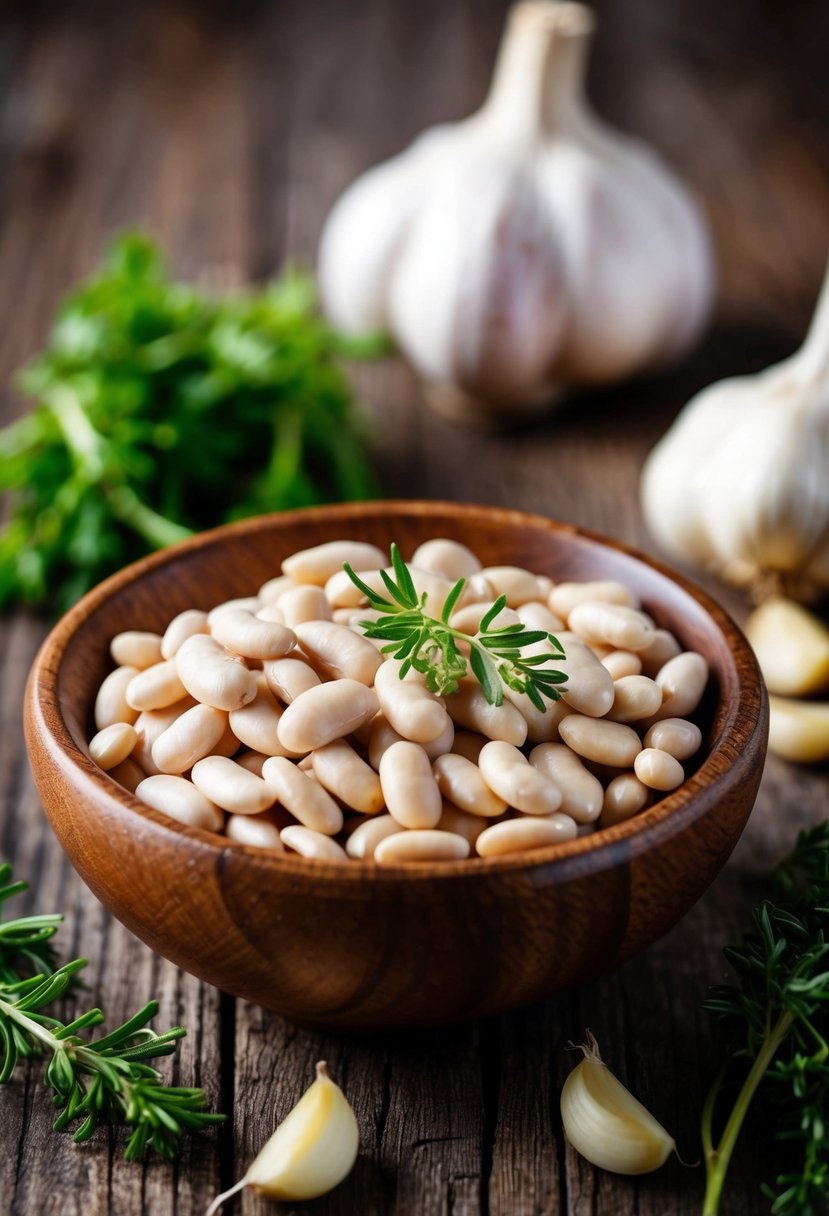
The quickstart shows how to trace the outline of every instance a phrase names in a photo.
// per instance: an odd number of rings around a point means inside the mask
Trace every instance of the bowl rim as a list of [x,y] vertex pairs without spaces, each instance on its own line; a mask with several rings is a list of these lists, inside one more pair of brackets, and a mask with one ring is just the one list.
[[[390,499],[302,508],[251,517],[202,532],[130,564],[89,590],[54,626],[40,647],[29,676],[25,699],[34,730],[49,740],[112,811],[137,814],[174,838],[189,838],[212,852],[216,863],[229,852],[294,877],[335,878],[344,883],[452,880],[541,868],[559,872],[562,880],[609,869],[663,844],[708,813],[729,786],[728,740],[739,727],[749,739],[762,726],[768,698],[754,654],[739,627],[720,604],[688,578],[627,543],[586,528],[538,514],[496,506],[440,500]],[[474,856],[458,861],[411,863],[379,866],[373,860],[323,861],[246,845],[209,830],[184,825],[149,806],[99,768],[79,747],[63,717],[58,696],[62,655],[80,626],[114,595],[146,575],[232,535],[245,536],[304,521],[326,524],[370,519],[380,514],[427,518],[454,514],[472,523],[484,516],[504,526],[530,527],[558,535],[570,535],[623,554],[674,583],[703,609],[724,639],[740,694],[723,710],[719,700],[717,716],[723,719],[707,757],[682,785],[639,814],[599,832],[525,852],[486,858]],[[753,680],[740,675],[738,657]],[[744,695],[753,688],[758,696]]]

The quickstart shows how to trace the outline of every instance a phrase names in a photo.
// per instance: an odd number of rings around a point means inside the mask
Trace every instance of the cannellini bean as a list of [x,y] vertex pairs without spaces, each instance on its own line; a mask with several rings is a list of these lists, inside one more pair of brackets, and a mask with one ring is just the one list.
[[455,724],[485,735],[488,739],[500,739],[520,747],[527,739],[527,725],[523,715],[506,699],[499,707],[488,703],[481,687],[477,682],[466,679],[461,681],[458,690],[447,699],[447,710]]
[[216,641],[240,657],[253,659],[272,660],[287,654],[296,644],[296,636],[291,629],[277,623],[263,620],[245,609],[229,609],[218,616],[210,628]]
[[254,699],[238,709],[231,712],[229,716],[230,727],[238,740],[247,747],[270,756],[294,756],[303,754],[288,751],[281,742],[279,736],[279,726],[283,710],[277,703],[264,678],[260,676],[257,680],[257,690]]
[[172,706],[162,710],[143,711],[136,720],[135,727],[138,737],[131,756],[148,775],[157,775],[160,771],[152,758],[152,748],[157,739],[185,712],[197,703],[191,698],[187,696]]
[[382,657],[369,641],[345,626],[327,620],[315,620],[296,625],[296,635],[303,652],[318,673],[330,679],[346,679],[355,680],[367,686],[372,686],[377,671],[383,661]]
[[610,673],[614,682],[628,676],[633,676],[641,674],[643,665],[641,657],[633,652],[625,650],[611,650],[600,659],[601,663]]
[[537,849],[565,842],[574,839],[577,833],[576,823],[568,815],[556,813],[546,816],[507,820],[491,825],[476,840],[476,850],[481,857],[491,857]]
[[414,678],[400,680],[400,665],[394,660],[388,660],[379,666],[374,677],[374,686],[382,712],[389,723],[403,738],[419,743],[431,743],[443,734],[451,723],[443,699],[429,692],[415,672],[408,673]]
[[231,654],[213,637],[197,634],[184,641],[174,659],[179,677],[186,690],[199,701],[228,712],[239,708],[254,699],[257,689],[256,677],[237,656]]
[[236,763],[256,775],[261,777],[264,763],[268,758],[266,754],[255,751],[246,751],[235,757]]
[[626,725],[574,714],[563,719],[559,728],[562,740],[581,757],[612,767],[630,767],[641,749],[641,742],[635,730]]
[[298,625],[308,621],[332,620],[332,610],[322,588],[312,585],[307,585],[290,588],[280,596],[276,605],[283,616],[284,624],[293,629]]
[[377,713],[379,704],[376,693],[361,683],[350,679],[342,679],[309,688],[294,699],[284,712],[279,724],[279,740],[289,752],[304,754],[351,733]]
[[138,711],[130,706],[126,699],[126,691],[133,678],[140,673],[138,669],[131,666],[117,668],[106,676],[97,693],[94,710],[95,727],[99,730],[115,722],[134,723],[138,716]]
[[537,577],[528,570],[513,566],[492,566],[484,568],[481,572],[495,590],[495,598],[505,594],[508,608],[516,608],[529,601],[537,601],[543,596]]
[[771,694],[769,698],[770,721],[769,726],[769,750],[787,760],[796,763],[820,763],[829,758],[829,701],[802,701]]
[[460,754],[449,753],[439,756],[433,763],[433,771],[441,794],[458,808],[480,817],[499,817],[507,808],[507,802],[493,793],[485,781],[477,764]]
[[544,710],[539,710],[526,693],[520,693],[505,687],[504,695],[521,713],[527,724],[527,739],[535,744],[559,739],[559,724],[563,718],[574,711],[563,699],[547,702]]
[[418,546],[411,557],[411,564],[423,570],[439,574],[454,582],[461,578],[467,578],[481,571],[481,563],[474,553],[461,543],[443,538],[435,538],[427,541]]
[[345,740],[339,739],[311,753],[313,771],[320,784],[353,810],[372,815],[383,809],[384,801],[380,782],[376,773],[354,750]]
[[368,859],[372,858],[377,847],[382,840],[389,836],[400,833],[400,826],[392,816],[385,814],[365,820],[357,826],[347,839],[345,849],[348,856],[357,859]]
[[341,809],[321,784],[284,757],[271,757],[265,762],[262,772],[263,779],[271,791],[274,798],[305,826],[330,837],[340,831],[343,825],[343,815]]
[[565,630],[565,623],[541,601],[528,601],[520,606],[517,610],[517,615],[520,622],[530,629],[535,630],[542,629],[555,635],[557,631]]
[[461,730],[456,732],[450,751],[454,754],[461,755],[476,765],[482,748],[487,743],[487,738],[479,733]]
[[464,811],[450,803],[444,801],[441,817],[436,830],[453,833],[464,837],[472,847],[481,833],[487,827],[487,819]]
[[560,688],[562,699],[580,714],[596,717],[604,715],[612,706],[615,693],[613,678],[584,642],[572,632],[557,635],[565,652],[565,659],[556,661],[555,666],[567,676],[567,683]]
[[[438,615],[455,581],[437,574],[422,570],[410,565],[409,568],[418,596],[426,595],[426,611]],[[325,585],[325,594],[332,608],[357,607],[364,601],[363,595],[343,570],[329,578]],[[389,594],[379,569],[361,571],[360,578],[370,589],[387,598]],[[470,596],[466,587],[458,602],[458,606],[462,606]],[[392,567],[387,567],[385,573],[393,575]]]
[[598,580],[586,582],[563,582],[556,585],[549,594],[548,602],[550,609],[566,621],[576,606],[586,602],[600,602],[612,603],[636,609],[640,607],[638,597],[627,586],[614,580]]
[[313,860],[341,862],[348,860],[345,850],[329,836],[320,833],[299,824],[283,828],[279,835],[284,846],[304,857]]
[[454,724],[447,714],[447,724],[444,730],[435,740],[421,744],[430,760],[433,761],[439,756],[451,750],[454,741],[455,731]]
[[207,621],[207,613],[194,609],[189,609],[180,613],[171,620],[164,633],[161,644],[161,654],[164,659],[172,659],[186,639],[196,634],[209,634],[209,627]]
[[374,859],[379,865],[389,864],[461,860],[469,856],[470,844],[464,837],[448,831],[428,830],[404,831],[387,837],[377,844],[374,854]]
[[655,748],[645,748],[634,759],[634,771],[639,780],[650,788],[662,791],[667,791],[677,788],[684,780],[684,770],[678,760],[668,753]]
[[134,793],[139,785],[147,776],[143,769],[131,758],[127,758],[120,764],[109,770],[109,775],[124,788]]
[[655,716],[660,719],[670,717],[684,717],[694,712],[698,706],[704,692],[708,678],[708,663],[702,655],[692,651],[686,651],[671,659],[660,669],[655,678],[663,693],[662,705]]
[[262,606],[257,596],[249,596],[235,598],[221,603],[212,608],[208,614],[207,619],[208,628],[212,631],[217,620],[228,611],[232,612],[243,611],[255,614]]
[[268,580],[258,589],[257,598],[261,604],[267,605],[276,603],[282,594],[298,584],[288,575],[279,575]]
[[615,691],[613,704],[607,715],[608,719],[615,722],[627,723],[639,721],[649,718],[659,709],[662,703],[662,688],[652,680],[642,675],[622,676],[614,682]]
[[279,605],[275,601],[258,608],[254,615],[259,620],[270,623],[275,623],[282,626],[286,625],[285,617]]
[[379,765],[379,775],[385,803],[389,812],[402,827],[423,829],[434,828],[439,821],[442,809],[442,800],[428,757],[422,747],[410,741],[403,740],[393,744],[383,752]]
[[641,782],[634,772],[626,772],[617,776],[610,782],[605,791],[602,813],[599,820],[599,826],[604,828],[626,820],[637,814],[647,806],[651,799],[651,790]]
[[186,825],[212,831],[219,831],[223,825],[224,817],[219,807],[201,792],[189,781],[179,776],[160,774],[146,777],[135,790],[136,795],[153,808],[164,813]]
[[395,743],[404,741],[402,736],[398,734],[386,719],[384,714],[380,711],[372,720],[370,724],[368,746],[367,745],[369,764],[374,770],[379,772],[380,762],[385,751]]
[[604,791],[600,781],[584,767],[576,754],[565,745],[556,743],[544,743],[534,748],[530,754],[530,764],[555,782],[562,795],[560,810],[567,814],[579,824],[591,823],[598,819],[603,807]]
[[226,729],[218,743],[214,745],[211,754],[231,758],[235,757],[240,748],[240,742],[233,732],[228,721]]
[[165,660],[138,672],[126,687],[125,696],[128,703],[133,709],[141,711],[167,708],[183,698],[188,692],[178,675],[175,660]]
[[515,747],[502,741],[491,741],[484,746],[479,757],[479,769],[485,783],[496,796],[516,809],[532,815],[548,815],[558,811],[562,801],[562,794],[557,784],[536,768],[532,767],[525,756]]
[[655,748],[668,753],[680,761],[686,760],[696,754],[702,744],[702,735],[699,727],[694,723],[682,718],[667,718],[653,724],[644,736],[644,748]]
[[151,747],[152,757],[155,766],[163,774],[180,774],[191,768],[197,761],[210,754],[223,737],[228,723],[227,714],[210,706],[199,704],[184,711],[156,738]]
[[282,562],[282,572],[298,583],[309,583],[322,587],[334,573],[343,571],[343,567],[346,562],[357,572],[377,569],[385,565],[387,555],[375,545],[359,541],[341,540],[324,543],[293,554]]
[[211,755],[198,761],[193,767],[191,774],[192,782],[203,794],[225,810],[235,814],[258,814],[272,805],[275,799],[269,783],[227,757]]
[[464,603],[472,603],[483,602],[491,605],[497,597],[494,585],[481,573],[476,573],[469,577],[462,599]]
[[225,826],[225,835],[229,838],[243,844],[255,847],[273,849],[277,851],[283,851],[279,830],[275,824],[264,815],[230,815]]
[[138,740],[138,736],[134,726],[123,722],[115,722],[105,727],[92,738],[89,744],[90,757],[106,772],[123,763],[130,755]]
[[274,695],[288,705],[303,692],[322,683],[320,678],[313,669],[304,659],[297,657],[287,657],[263,662],[263,670],[268,686]]
[[[491,610],[492,604],[488,602],[475,602],[466,605],[451,615],[450,621],[451,627],[471,635],[477,634],[481,627],[481,622],[485,615]],[[509,625],[520,624],[520,619],[516,611],[506,606],[496,615],[488,626],[488,629],[504,628]]]
[[110,654],[115,663],[122,666],[132,666],[142,670],[161,662],[163,657],[161,647],[162,638],[159,634],[152,632],[128,631],[117,634],[110,643]]
[[653,639],[655,627],[649,617],[637,610],[623,605],[611,604],[602,601],[588,602],[573,607],[568,619],[568,629],[579,634],[590,643],[596,643],[636,652],[646,649]]
[[642,663],[642,673],[653,678],[668,661],[682,653],[682,648],[672,633],[665,629],[656,629],[653,639],[646,649],[638,653]]
[[553,579],[546,575],[536,575],[541,593],[541,597],[544,601],[546,603],[555,584]]

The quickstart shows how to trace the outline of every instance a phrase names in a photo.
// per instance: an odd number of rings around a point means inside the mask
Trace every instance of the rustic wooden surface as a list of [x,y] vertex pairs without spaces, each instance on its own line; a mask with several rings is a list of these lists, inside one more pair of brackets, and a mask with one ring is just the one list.
[[[701,1174],[672,1162],[652,1178],[625,1180],[596,1173],[562,1143],[557,1092],[572,1059],[565,1046],[591,1026],[617,1071],[675,1134],[684,1157],[695,1160],[701,1093],[713,1066],[710,1026],[698,1008],[707,984],[725,976],[719,948],[738,934],[769,866],[802,826],[825,815],[826,776],[770,762],[751,823],[724,874],[680,926],[644,956],[567,998],[486,1023],[385,1041],[313,1035],[197,983],[150,953],[105,913],[70,870],[43,820],[23,753],[20,708],[25,676],[45,627],[22,614],[0,624],[0,850],[32,884],[24,909],[65,910],[62,952],[89,956],[89,996],[118,1018],[158,994],[163,1022],[181,1021],[191,1029],[172,1070],[176,1079],[205,1086],[212,1102],[232,1115],[225,1130],[189,1142],[177,1165],[124,1166],[119,1135],[102,1133],[81,1149],[50,1132],[51,1113],[35,1071],[22,1070],[0,1094],[0,1214],[154,1216],[199,1214],[216,1188],[237,1176],[325,1056],[357,1108],[364,1138],[357,1168],[338,1192],[302,1210],[323,1214],[547,1216],[689,1216],[700,1208]],[[396,149],[428,122],[468,112],[483,95],[504,11],[498,0],[303,0],[52,4],[11,0],[0,12],[0,369],[3,381],[41,342],[60,292],[95,263],[105,236],[129,224],[144,224],[163,237],[181,274],[195,277],[211,267],[238,281],[274,272],[286,255],[311,260],[324,215],[340,189],[360,170]],[[691,391],[718,376],[758,367],[794,348],[808,318],[829,247],[829,104],[824,67],[829,14],[820,0],[784,5],[762,0],[603,0],[590,90],[607,118],[650,139],[696,188],[712,220],[722,273],[718,322],[696,355],[670,376],[580,400],[542,425],[501,437],[468,434],[428,414],[411,375],[394,359],[358,374],[377,424],[379,466],[389,493],[510,504],[596,527],[648,548],[637,504],[636,483],[643,455]],[[768,1211],[758,1186],[775,1166],[755,1126],[733,1167],[726,1210],[739,1216]],[[235,1210],[292,1212],[245,1195]],[[13,417],[22,404],[4,389],[4,413]]]

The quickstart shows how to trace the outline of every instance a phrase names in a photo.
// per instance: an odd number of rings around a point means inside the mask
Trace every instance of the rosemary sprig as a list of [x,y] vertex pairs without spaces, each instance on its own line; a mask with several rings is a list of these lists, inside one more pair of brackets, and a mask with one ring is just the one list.
[[[48,1054],[45,1079],[59,1113],[54,1126],[59,1131],[80,1120],[73,1137],[77,1143],[89,1139],[99,1125],[120,1123],[133,1129],[124,1150],[128,1161],[139,1160],[150,1146],[165,1157],[174,1157],[183,1131],[196,1131],[225,1117],[205,1111],[203,1090],[163,1085],[158,1072],[147,1061],[175,1052],[177,1041],[187,1033],[179,1026],[158,1035],[148,1025],[159,1009],[154,1000],[113,1031],[98,1039],[86,1040],[78,1033],[104,1022],[104,1013],[94,1008],[66,1023],[44,1012],[45,1007],[64,995],[87,960],[78,958],[52,971],[52,954],[43,948],[63,918],[56,915],[5,922],[0,940],[0,1084],[8,1082],[19,1060]],[[0,903],[27,888],[25,883],[10,883],[11,867],[0,866]],[[13,971],[16,959],[37,973],[21,977]]]
[[730,1067],[724,1064],[711,1087],[701,1118],[707,1180],[703,1216],[717,1216],[730,1159],[757,1088],[768,1080],[762,1091],[771,1106],[766,1120],[778,1139],[796,1150],[798,1169],[777,1175],[776,1187],[764,1186],[774,1216],[826,1216],[829,1206],[829,987],[829,821],[812,830],[800,834],[795,849],[773,875],[774,902],[766,900],[753,911],[753,925],[739,949],[726,949],[725,955],[737,974],[739,983],[712,989],[704,1006],[719,1017],[726,1038],[726,1061],[747,1062],[749,1066],[717,1144],[712,1133],[715,1109]]
[[[390,598],[373,591],[346,562],[344,570],[372,607],[383,614],[377,620],[360,622],[366,636],[386,641],[382,651],[401,661],[400,679],[412,668],[425,675],[428,690],[443,695],[454,693],[468,672],[467,660],[458,647],[459,641],[469,646],[469,666],[491,705],[503,704],[503,686],[527,695],[536,709],[545,710],[544,697],[553,702],[561,697],[558,686],[566,682],[566,675],[547,664],[563,660],[566,655],[556,637],[544,630],[530,630],[518,623],[491,629],[492,623],[507,604],[505,595],[496,599],[481,621],[479,633],[475,637],[453,627],[448,623],[467,582],[461,577],[448,593],[438,619],[425,612],[426,594],[418,595],[412,576],[395,543],[390,546],[394,579],[384,570],[379,571]],[[525,648],[547,641],[552,649],[543,653],[521,654]]]

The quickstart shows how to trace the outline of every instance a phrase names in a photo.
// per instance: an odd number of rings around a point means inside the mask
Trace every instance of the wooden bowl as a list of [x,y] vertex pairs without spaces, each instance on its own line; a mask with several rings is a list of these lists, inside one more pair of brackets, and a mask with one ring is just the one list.
[[[767,699],[754,657],[740,631],[710,598],[676,575],[617,543],[541,517],[501,509],[440,503],[383,502],[305,510],[249,520],[205,534],[132,565],[91,592],[59,622],[44,644],[32,671],[26,697],[26,737],[36,783],[54,830],[75,868],[99,899],[137,936],[171,961],[218,987],[309,1025],[348,1030],[390,1030],[477,1018],[540,1000],[607,970],[668,931],[701,895],[726,861],[751,811],[761,775],[767,736]],[[395,539],[405,553],[430,536],[450,536],[472,547],[486,564],[518,564],[559,579],[617,578],[636,590],[655,619],[708,659],[712,675],[701,711],[704,756],[683,786],[631,821],[571,842],[518,856],[380,869],[371,862],[324,863],[242,846],[210,832],[185,827],[140,802],[91,762],[87,748],[95,692],[109,666],[108,642],[127,627],[161,631],[175,612],[254,592],[292,552],[332,538],[352,537],[387,546]]]

